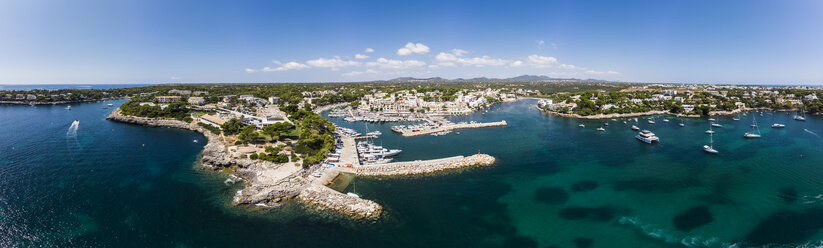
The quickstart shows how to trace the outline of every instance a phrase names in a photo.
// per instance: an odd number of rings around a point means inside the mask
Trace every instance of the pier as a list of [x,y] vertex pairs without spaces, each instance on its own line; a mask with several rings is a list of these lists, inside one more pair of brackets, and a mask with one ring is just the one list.
[[490,165],[495,162],[495,158],[486,154],[476,154],[469,156],[457,156],[445,158],[429,160],[423,160],[400,162],[395,162],[383,164],[369,165],[365,165],[354,168],[354,173],[359,176],[401,176],[427,174],[450,170],[477,166]]
[[410,137],[430,134],[458,129],[481,128],[488,127],[507,126],[507,121],[503,120],[499,122],[477,123],[468,123],[446,124],[444,125],[426,129],[402,129],[398,131],[405,137]]

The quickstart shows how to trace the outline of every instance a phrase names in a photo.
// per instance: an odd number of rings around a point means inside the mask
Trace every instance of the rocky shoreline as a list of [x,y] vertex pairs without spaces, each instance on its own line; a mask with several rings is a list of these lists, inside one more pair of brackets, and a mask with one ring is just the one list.
[[[342,193],[317,183],[313,183],[305,177],[310,171],[302,168],[284,177],[274,178],[265,175],[265,172],[279,169],[285,166],[294,166],[289,163],[279,164],[263,161],[242,158],[238,159],[233,158],[219,136],[196,124],[170,119],[158,119],[127,116],[122,115],[119,108],[115,108],[106,119],[126,123],[145,126],[173,128],[194,131],[202,134],[209,140],[201,155],[201,163],[203,167],[215,171],[220,171],[225,168],[233,168],[232,175],[245,181],[245,187],[236,193],[232,203],[236,205],[251,205],[261,207],[275,207],[287,201],[295,200],[321,211],[327,210],[336,212],[353,219],[378,219],[384,209],[376,202]],[[466,157],[458,156],[449,158],[424,161],[398,162],[384,165],[366,166],[342,171],[364,176],[396,176],[426,174],[461,168],[484,165],[492,165],[496,159],[490,155],[478,154]]]

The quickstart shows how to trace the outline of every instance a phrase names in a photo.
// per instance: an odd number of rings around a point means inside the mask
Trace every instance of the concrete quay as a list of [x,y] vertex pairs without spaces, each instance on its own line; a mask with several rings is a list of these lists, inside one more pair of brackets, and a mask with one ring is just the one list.
[[477,123],[466,123],[448,124],[428,129],[424,129],[417,131],[412,130],[414,129],[404,129],[399,132],[405,137],[409,137],[418,136],[436,133],[446,131],[450,131],[455,129],[459,129],[482,128],[488,127],[507,126],[507,121],[503,120],[499,122]]

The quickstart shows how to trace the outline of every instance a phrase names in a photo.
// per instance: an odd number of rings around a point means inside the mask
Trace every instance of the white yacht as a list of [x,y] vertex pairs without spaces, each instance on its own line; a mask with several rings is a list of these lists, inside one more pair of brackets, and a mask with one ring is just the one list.
[[631,129],[636,131],[640,129],[636,126],[634,125],[633,125],[632,124]]
[[598,130],[596,131],[605,131],[605,128],[601,127],[600,127],[596,129]]
[[775,123],[770,127],[775,128],[783,128],[786,126],[783,124]]
[[577,125],[581,128],[585,128],[585,125],[581,123],[582,124]]
[[681,122],[680,124],[679,122],[679,126],[684,127],[685,127],[685,124]]
[[754,116],[753,115],[753,120],[752,129],[754,129],[750,132],[748,132],[744,133],[744,138],[761,138],[761,134],[755,120]]
[[797,115],[797,114],[792,118],[795,120],[800,121],[804,121],[806,120],[802,113],[802,110],[800,115]]
[[716,127],[720,128],[723,126],[717,122],[713,122],[711,125],[712,127]]
[[710,135],[710,143],[709,145],[705,145],[703,146],[703,150],[708,153],[715,154],[720,153],[715,149],[713,147],[713,135]]
[[649,119],[648,122],[650,124],[655,124],[655,121],[651,119]]
[[66,108],[67,110],[71,110],[71,106],[69,104]]
[[651,144],[654,142],[659,142],[659,139],[655,134],[648,130],[643,130],[636,135],[635,138],[641,141],[646,143]]
[[663,119],[663,122],[669,122],[669,119]]
[[709,134],[713,134],[714,132],[712,128],[712,126],[710,126],[710,129],[705,131],[705,133]]

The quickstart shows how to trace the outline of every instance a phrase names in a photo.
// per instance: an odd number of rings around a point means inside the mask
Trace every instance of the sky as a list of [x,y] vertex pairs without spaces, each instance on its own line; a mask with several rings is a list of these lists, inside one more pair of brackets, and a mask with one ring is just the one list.
[[704,1],[700,0],[644,1],[286,1],[124,0],[25,1],[0,0],[0,84],[185,83],[280,82],[346,82],[390,79],[400,77],[428,77],[461,78],[486,77],[505,78],[527,74],[566,78],[588,78],[635,82],[683,83],[823,84],[823,1],[805,0]]

